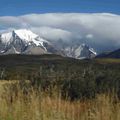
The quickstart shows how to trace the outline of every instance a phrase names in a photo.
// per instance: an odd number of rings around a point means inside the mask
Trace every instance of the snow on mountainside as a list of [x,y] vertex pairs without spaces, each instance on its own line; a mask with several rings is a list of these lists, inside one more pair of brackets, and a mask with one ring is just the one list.
[[12,32],[8,33],[6,33],[1,35],[0,38],[1,42],[6,43],[8,43],[10,40],[12,36]]
[[0,52],[1,56],[3,54],[59,54],[64,56],[71,57],[79,59],[87,58],[91,58],[96,56],[96,52],[91,48],[88,46],[84,44],[78,44],[74,42],[74,44],[73,45],[69,44],[65,44],[65,43],[61,41],[59,42],[58,40],[57,44],[55,44],[42,38],[38,35],[34,33],[29,30],[25,29],[20,29],[18,30],[13,30],[13,31],[8,33],[4,33],[0,35]]
[[64,52],[65,50],[65,54],[69,57],[75,58],[78,59],[82,59],[89,58],[87,59],[95,57],[97,54],[94,50],[94,49],[89,47],[88,45],[84,44],[76,44],[74,45],[69,45],[65,47],[64,45],[63,50]]
[[[23,29],[19,29],[21,30],[15,30],[11,32],[2,34],[1,37],[1,41],[4,43],[8,43],[9,42],[10,43],[11,42],[13,37],[15,37],[15,36],[19,38],[25,42],[28,43],[32,42],[38,46],[41,45],[43,45],[43,42],[49,42],[41,38],[40,37],[29,30]],[[36,39],[37,38],[39,39]]]
[[58,51],[53,47],[51,43],[46,40],[42,38],[38,35],[35,34],[29,30],[25,29],[18,29],[20,30],[15,30],[11,32],[7,33],[4,33],[0,35],[0,54],[39,54],[52,53],[56,53],[56,55]]

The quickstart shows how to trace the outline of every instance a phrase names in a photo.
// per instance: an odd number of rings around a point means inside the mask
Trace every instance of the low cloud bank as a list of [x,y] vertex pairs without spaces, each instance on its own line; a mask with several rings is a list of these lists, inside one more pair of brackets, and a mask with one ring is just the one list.
[[59,13],[47,13],[45,14],[31,14],[20,16],[15,17],[13,16],[1,16],[0,19],[0,33],[8,31],[10,31],[13,29],[25,28],[30,29],[34,32],[47,39],[55,41],[61,39],[68,42],[72,40],[73,41],[79,41],[82,43],[86,43],[93,47],[98,51],[102,51],[107,50],[116,49],[120,47],[120,16],[118,15],[106,13]]

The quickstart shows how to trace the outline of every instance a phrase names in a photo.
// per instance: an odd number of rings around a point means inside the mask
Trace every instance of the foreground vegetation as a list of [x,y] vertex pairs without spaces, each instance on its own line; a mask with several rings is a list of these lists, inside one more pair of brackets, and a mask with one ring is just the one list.
[[78,60],[70,58],[66,58],[56,55],[45,55],[37,56],[33,55],[26,56],[28,55],[7,55],[3,56],[0,56],[0,77],[1,79],[10,80],[20,80],[24,81],[25,80],[29,80],[32,87],[41,87],[42,91],[46,91],[46,90],[50,92],[54,87],[55,86],[57,86],[57,90],[58,88],[63,98],[69,97],[71,100],[82,99],[91,98],[95,98],[97,94],[101,94],[116,93],[117,96],[120,97],[120,60],[118,59],[103,59],[83,60]]
[[[0,84],[0,120],[119,120],[120,118],[120,102],[118,98],[114,95],[106,94],[101,94],[96,96],[96,98],[92,99],[70,101],[67,97],[66,100],[63,100],[60,93],[54,90],[52,96],[48,95],[48,93],[46,92],[41,92],[40,88],[39,91],[33,88],[29,88],[29,92],[24,92],[26,91],[24,87],[23,86],[21,90],[21,85],[22,84],[17,81],[1,81]],[[27,80],[26,82],[28,84],[29,84]]]
[[0,85],[0,120],[119,120],[120,118],[120,59],[104,59],[82,60],[78,60],[70,58],[66,58],[56,55],[27,56],[25,55],[7,55],[3,56],[0,56],[0,80],[1,78]]

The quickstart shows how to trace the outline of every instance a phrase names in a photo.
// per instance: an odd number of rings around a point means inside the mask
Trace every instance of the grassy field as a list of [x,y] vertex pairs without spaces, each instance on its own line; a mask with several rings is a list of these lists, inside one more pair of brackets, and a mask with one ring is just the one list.
[[104,63],[111,64],[116,64],[114,63],[119,64],[120,64],[120,59],[116,59],[108,58],[102,58],[100,59],[96,59],[95,61],[99,63],[103,63],[104,65]]
[[[7,81],[3,80],[1,81],[0,82],[0,120],[120,120],[120,102],[117,98],[116,100],[112,95],[99,94],[95,99],[81,101],[79,100],[71,102],[69,98],[65,100],[62,99],[60,94],[55,92],[54,96],[50,97],[45,92],[35,91],[35,90],[31,88],[31,90],[29,93],[25,94],[22,89],[20,89],[18,81]],[[17,87],[15,92],[11,87],[15,84]]]

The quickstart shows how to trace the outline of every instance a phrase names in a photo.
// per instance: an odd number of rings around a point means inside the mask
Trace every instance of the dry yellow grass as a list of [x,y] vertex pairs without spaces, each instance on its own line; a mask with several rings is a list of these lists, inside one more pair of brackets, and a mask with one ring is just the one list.
[[52,97],[47,96],[45,93],[39,93],[39,94],[35,91],[33,90],[29,93],[27,95],[23,94],[22,90],[18,89],[19,90],[17,94],[13,93],[15,92],[11,93],[12,91],[8,89],[4,89],[3,87],[5,84],[9,84],[8,85],[13,83],[15,82],[7,81],[1,81],[0,84],[0,120],[120,120],[120,106],[119,101],[114,101],[114,99],[108,95],[98,95],[96,99],[92,100],[80,101],[69,102],[71,101],[67,100],[66,101],[61,99],[61,95],[59,94]]
[[117,63],[116,64],[120,63],[120,60],[118,59],[116,59],[112,58],[114,59],[110,58],[103,58],[101,59],[96,59],[96,62],[103,64],[107,63],[111,64],[115,63],[113,64]]

